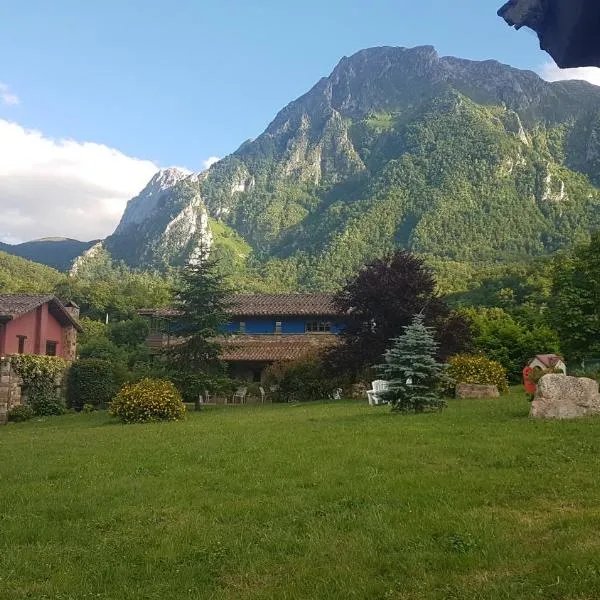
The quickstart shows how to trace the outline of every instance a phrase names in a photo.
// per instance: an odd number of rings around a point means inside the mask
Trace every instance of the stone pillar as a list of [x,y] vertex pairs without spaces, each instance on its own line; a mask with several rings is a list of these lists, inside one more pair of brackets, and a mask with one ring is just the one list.
[[22,404],[20,378],[14,372],[11,367],[11,362],[10,357],[0,357],[0,424],[6,423],[9,411],[15,406]]
[[71,325],[63,328],[62,351],[63,358],[68,361],[73,361],[76,359],[77,339],[77,331],[75,327]]
[[[63,358],[68,361],[73,361],[76,359],[77,341],[77,330],[72,325],[63,329],[63,338],[62,342],[63,352]],[[65,309],[73,319],[78,320],[80,315],[80,310],[78,305],[71,301],[70,301],[63,305]]]

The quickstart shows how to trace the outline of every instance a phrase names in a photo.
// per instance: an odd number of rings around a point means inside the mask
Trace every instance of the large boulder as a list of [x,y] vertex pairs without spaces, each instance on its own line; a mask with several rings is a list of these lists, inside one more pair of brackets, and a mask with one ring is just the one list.
[[531,406],[530,416],[536,418],[571,419],[600,413],[600,398],[598,382],[588,378],[580,378],[556,374],[549,374],[542,377],[538,383],[536,393]]
[[464,383],[459,383],[456,387],[456,398],[471,399],[498,398],[500,395],[497,385],[468,384]]

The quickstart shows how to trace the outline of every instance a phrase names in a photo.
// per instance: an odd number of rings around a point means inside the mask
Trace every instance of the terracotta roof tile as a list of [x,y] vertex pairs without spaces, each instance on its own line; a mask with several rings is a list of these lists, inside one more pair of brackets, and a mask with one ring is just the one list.
[[234,336],[226,339],[222,346],[222,360],[226,362],[244,361],[255,362],[266,362],[292,360],[317,354],[329,347],[339,342],[338,338],[334,335],[321,334],[317,335],[304,335],[266,336]]
[[0,294],[0,317],[5,317],[10,319],[14,319],[35,309],[39,306],[54,299],[54,295],[39,295],[17,294]]
[[23,294],[0,294],[0,321],[10,321],[30,312],[42,305],[48,303],[51,312],[59,321],[62,325],[73,325],[77,330],[82,331],[82,328],[78,321],[72,317],[63,304],[54,296],[50,294],[45,295]]
[[268,315],[278,315],[282,316],[289,315],[336,316],[339,312],[333,303],[334,295],[330,293],[289,293],[285,294],[240,294],[233,296],[230,313],[237,316]]
[[[232,316],[334,316],[340,315],[334,304],[334,294],[328,293],[303,293],[269,294],[250,293],[233,295],[230,300],[231,305],[228,311]],[[177,317],[177,310],[170,308],[159,308],[157,309],[143,309],[137,312],[142,316],[153,316],[161,318]]]

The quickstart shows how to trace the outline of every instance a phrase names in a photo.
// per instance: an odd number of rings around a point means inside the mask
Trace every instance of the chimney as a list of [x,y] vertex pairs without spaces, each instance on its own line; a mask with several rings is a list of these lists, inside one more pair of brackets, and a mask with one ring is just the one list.
[[65,310],[70,314],[73,319],[78,320],[80,314],[80,310],[79,306],[75,303],[71,301],[70,301],[65,304],[64,305]]

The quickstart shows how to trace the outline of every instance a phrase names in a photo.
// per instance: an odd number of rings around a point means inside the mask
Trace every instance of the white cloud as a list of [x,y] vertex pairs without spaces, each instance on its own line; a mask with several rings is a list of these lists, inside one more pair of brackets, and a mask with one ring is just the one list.
[[5,84],[0,82],[0,103],[8,105],[15,105],[20,104],[20,100],[18,96],[10,91],[9,87]]
[[85,240],[100,238],[112,233],[122,214],[128,199],[138,194],[158,168],[153,162],[130,157],[112,148],[97,143],[50,139],[36,130],[27,130],[17,124],[0,119],[0,240],[15,242],[44,237],[62,236]]
[[203,169],[207,169],[220,160],[221,160],[220,157],[212,156],[207,159],[203,161]]
[[584,67],[578,68],[560,69],[552,60],[542,65],[539,71],[540,76],[547,81],[578,80],[583,80],[595,85],[600,86],[600,68],[594,67]]

